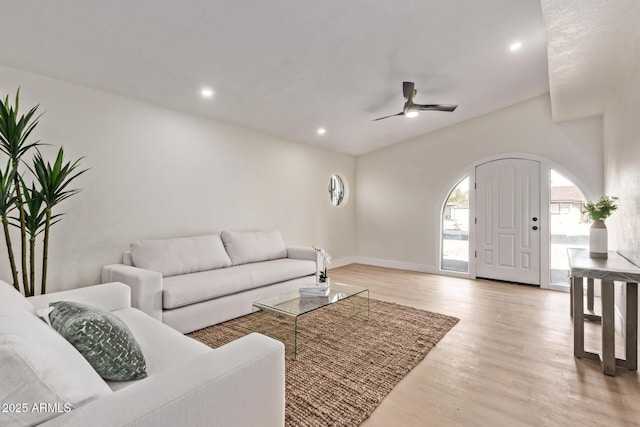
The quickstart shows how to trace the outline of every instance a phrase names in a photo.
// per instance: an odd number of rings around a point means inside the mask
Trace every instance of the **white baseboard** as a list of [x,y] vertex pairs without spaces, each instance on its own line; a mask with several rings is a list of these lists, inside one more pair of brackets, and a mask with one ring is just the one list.
[[[355,257],[349,257],[333,260],[328,267],[330,269],[340,267],[354,263],[389,268],[411,271],[454,277],[476,279],[469,274],[452,272],[440,270],[437,266],[422,264],[366,257]],[[540,288],[569,293],[570,289],[569,284],[546,284]]]
[[343,266],[354,263],[380,267],[404,270],[445,276],[465,278],[473,278],[469,274],[452,272],[440,270],[436,267],[432,265],[421,264],[390,260],[366,257],[347,257],[332,262],[329,268],[334,268]]
[[551,290],[569,293],[570,291],[570,286],[567,284],[563,284],[551,283],[543,287],[541,285],[541,288]]
[[332,259],[330,264],[326,268],[331,269],[340,267],[355,263],[357,263],[357,257],[345,257],[347,258],[333,259]]
[[390,268],[412,271],[435,274],[440,274],[439,270],[434,266],[422,264],[397,261],[373,258],[365,257],[354,257],[352,262],[368,265]]

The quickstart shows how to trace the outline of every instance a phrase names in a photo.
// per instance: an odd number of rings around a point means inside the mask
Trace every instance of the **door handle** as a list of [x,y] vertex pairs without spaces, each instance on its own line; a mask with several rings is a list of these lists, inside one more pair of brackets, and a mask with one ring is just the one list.
[[538,230],[538,227],[537,226],[533,226],[532,229],[534,230]]

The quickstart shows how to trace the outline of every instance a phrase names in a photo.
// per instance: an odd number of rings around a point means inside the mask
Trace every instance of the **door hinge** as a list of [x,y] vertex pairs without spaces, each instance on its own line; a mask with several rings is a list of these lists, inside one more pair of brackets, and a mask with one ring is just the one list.
[[474,258],[477,258],[477,251],[474,251]]
[[474,224],[477,224],[477,217],[475,217],[474,220]]
[[474,189],[477,189],[477,184],[478,183],[474,182]]

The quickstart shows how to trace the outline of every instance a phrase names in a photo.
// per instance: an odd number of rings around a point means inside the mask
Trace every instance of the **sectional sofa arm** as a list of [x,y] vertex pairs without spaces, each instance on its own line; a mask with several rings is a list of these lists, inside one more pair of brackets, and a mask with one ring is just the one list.
[[44,426],[91,426],[95,427],[130,426],[210,426],[225,427],[248,426],[284,426],[285,393],[284,348],[280,342],[259,334],[250,334],[197,358],[165,370],[109,395],[93,401],[68,413],[58,416]]
[[316,262],[316,265],[320,265],[320,260],[319,255],[317,251],[310,247],[289,246],[287,249],[287,254],[288,258],[304,260],[308,260]]
[[123,283],[106,283],[98,285],[83,287],[70,290],[50,293],[42,295],[33,296],[27,298],[37,309],[46,308],[50,302],[61,301],[72,301],[100,307],[108,311],[112,311],[131,307],[131,289]]
[[102,269],[102,282],[108,282],[117,281],[128,285],[131,289],[131,304],[155,319],[162,321],[162,296],[163,282],[161,273],[122,264],[105,265]]

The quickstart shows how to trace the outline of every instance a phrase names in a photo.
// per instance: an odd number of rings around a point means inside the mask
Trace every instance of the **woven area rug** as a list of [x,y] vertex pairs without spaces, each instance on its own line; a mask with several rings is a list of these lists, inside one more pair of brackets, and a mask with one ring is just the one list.
[[[445,334],[457,323],[458,319],[448,316],[372,299],[370,301],[370,315],[368,320],[352,316],[353,312],[344,302],[360,303],[367,300],[359,296],[306,314],[298,319],[298,350],[296,360],[286,359],[286,397],[285,422],[287,426],[357,426],[364,421],[399,381],[418,364]],[[258,332],[277,337],[284,331],[291,331],[292,325],[272,314],[259,312],[191,333],[190,336],[214,348],[252,332]]]

